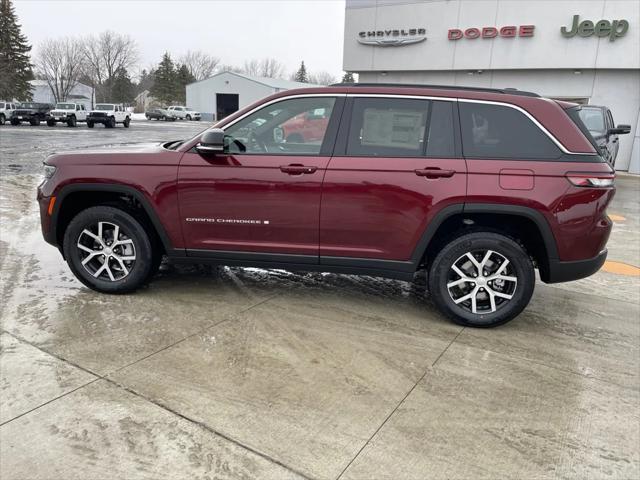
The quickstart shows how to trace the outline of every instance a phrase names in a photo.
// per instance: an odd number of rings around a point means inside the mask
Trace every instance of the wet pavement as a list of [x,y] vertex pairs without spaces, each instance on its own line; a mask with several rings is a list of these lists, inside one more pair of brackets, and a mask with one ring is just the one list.
[[[165,266],[150,286],[126,297],[94,294],[76,281],[56,250],[42,241],[34,197],[41,163],[48,152],[59,149],[190,137],[206,124],[135,122],[129,130],[0,126],[0,270],[3,278],[0,302],[0,475],[1,479],[218,478],[420,479],[517,478],[633,479],[640,478],[640,277],[603,272],[577,282],[550,286],[538,282],[531,304],[519,318],[500,328],[487,330],[461,328],[445,320],[433,307],[419,275],[413,283],[355,276],[232,268]],[[610,213],[617,218],[609,245],[609,259],[640,266],[640,177],[621,176]]]

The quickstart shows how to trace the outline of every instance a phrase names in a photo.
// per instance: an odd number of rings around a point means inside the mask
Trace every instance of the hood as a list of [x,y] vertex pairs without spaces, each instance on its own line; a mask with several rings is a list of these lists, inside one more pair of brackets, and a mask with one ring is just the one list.
[[156,142],[152,143],[117,144],[86,149],[82,149],[58,152],[50,156],[46,159],[46,163],[54,166],[69,165],[76,165],[99,164],[110,165],[125,164],[129,165],[144,164],[161,164],[171,163],[173,158],[177,162],[179,152],[168,150],[163,147],[168,142]]

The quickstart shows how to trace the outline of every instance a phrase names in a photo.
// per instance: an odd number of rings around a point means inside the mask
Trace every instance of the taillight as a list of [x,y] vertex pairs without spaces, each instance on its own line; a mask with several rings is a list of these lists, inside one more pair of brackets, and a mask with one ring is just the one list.
[[605,173],[580,173],[570,172],[566,174],[567,179],[575,186],[579,187],[598,188],[609,188],[614,186],[615,174]]

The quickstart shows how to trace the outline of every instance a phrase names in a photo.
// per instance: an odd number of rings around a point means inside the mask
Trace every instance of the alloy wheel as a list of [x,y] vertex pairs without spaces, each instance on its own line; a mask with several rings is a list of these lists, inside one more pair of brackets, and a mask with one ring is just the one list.
[[89,226],[81,231],[76,243],[79,251],[82,266],[95,278],[113,282],[123,279],[131,272],[136,260],[136,252],[134,242],[120,226],[111,222],[98,222],[97,224]]
[[486,314],[495,312],[506,305],[513,297],[517,288],[518,280],[514,267],[506,257],[498,252],[491,250],[475,250],[466,253],[459,257],[452,265],[449,271],[447,282],[447,290],[454,303],[463,309],[474,314]]

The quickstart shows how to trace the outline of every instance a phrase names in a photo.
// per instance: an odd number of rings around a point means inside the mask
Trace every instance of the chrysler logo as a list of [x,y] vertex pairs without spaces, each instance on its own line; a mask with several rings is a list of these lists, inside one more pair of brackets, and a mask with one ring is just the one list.
[[426,40],[426,29],[422,28],[414,28],[410,29],[394,29],[367,31],[362,31],[358,33],[358,42],[362,44],[387,47],[388,46],[402,46],[417,43]]

